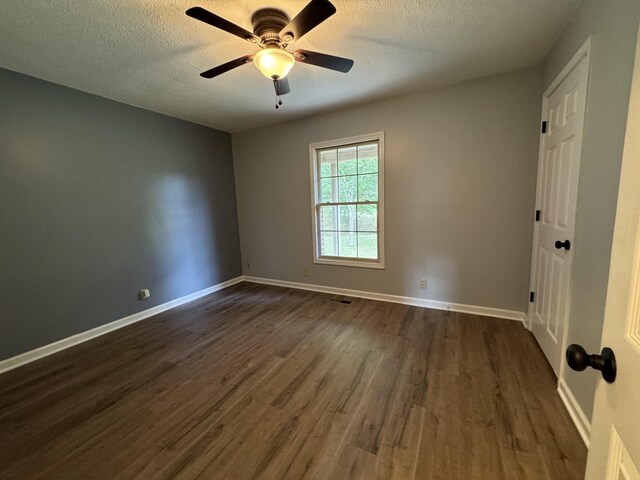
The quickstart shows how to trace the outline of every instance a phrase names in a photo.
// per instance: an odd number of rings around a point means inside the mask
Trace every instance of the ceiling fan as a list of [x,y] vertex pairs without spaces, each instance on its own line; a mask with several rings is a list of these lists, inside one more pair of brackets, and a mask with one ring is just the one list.
[[296,41],[335,13],[337,8],[328,0],[311,0],[292,21],[283,11],[272,8],[259,9],[252,16],[253,33],[201,7],[191,7],[185,13],[191,17],[225,31],[257,45],[260,49],[257,53],[246,55],[206,71],[200,74],[204,78],[213,78],[252,61],[262,73],[273,81],[277,98],[276,108],[283,104],[279,97],[290,92],[290,85],[286,77],[296,61],[345,73],[349,72],[354,64],[353,60],[326,54],[301,49],[297,49],[292,53],[287,50],[288,45]]

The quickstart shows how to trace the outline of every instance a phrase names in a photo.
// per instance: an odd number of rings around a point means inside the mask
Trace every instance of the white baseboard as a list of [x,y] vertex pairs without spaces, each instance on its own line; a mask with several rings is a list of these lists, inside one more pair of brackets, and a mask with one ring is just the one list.
[[519,321],[523,322],[526,313],[516,311],[489,307],[469,305],[410,297],[340,288],[295,282],[271,279],[260,277],[244,276],[244,280],[248,282],[279,286],[354,297],[409,305],[427,308],[479,315]]
[[590,440],[591,424],[576,400],[564,379],[565,378],[560,378],[558,385],[558,392],[575,425],[587,448],[589,447]]
[[89,340],[126,326],[140,321],[168,310],[195,300],[240,282],[244,280],[243,275],[229,280],[188,295],[151,308],[72,336],[1,361],[0,362],[0,373],[5,372]]

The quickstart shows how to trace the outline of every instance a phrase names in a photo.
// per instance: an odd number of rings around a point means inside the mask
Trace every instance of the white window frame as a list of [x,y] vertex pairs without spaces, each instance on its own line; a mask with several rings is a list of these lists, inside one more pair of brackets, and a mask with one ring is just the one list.
[[[384,132],[377,132],[373,133],[309,144],[312,224],[313,252],[313,263],[320,264],[355,267],[381,269],[385,269],[384,224]],[[368,142],[378,142],[378,245],[379,259],[362,259],[347,257],[329,257],[320,255],[320,245],[319,238],[320,230],[318,210],[318,197],[319,193],[318,182],[318,151],[329,148],[338,148]]]

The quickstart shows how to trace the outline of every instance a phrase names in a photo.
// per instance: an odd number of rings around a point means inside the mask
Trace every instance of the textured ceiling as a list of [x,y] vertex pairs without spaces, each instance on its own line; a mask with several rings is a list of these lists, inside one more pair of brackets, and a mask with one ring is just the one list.
[[199,72],[257,50],[256,46],[186,16],[183,12],[196,4],[251,30],[250,16],[256,10],[267,6],[280,8],[292,17],[307,4],[306,0],[171,0],[6,0],[0,3],[0,66],[74,88],[230,132],[252,128],[425,87],[431,87],[523,68],[540,63],[580,0],[417,0],[407,1],[371,0],[333,0],[337,13],[292,46],[352,58],[356,64],[350,73],[344,74],[297,63],[289,75],[292,92],[284,97],[285,107],[275,111],[273,86],[251,63],[210,81],[200,78]]

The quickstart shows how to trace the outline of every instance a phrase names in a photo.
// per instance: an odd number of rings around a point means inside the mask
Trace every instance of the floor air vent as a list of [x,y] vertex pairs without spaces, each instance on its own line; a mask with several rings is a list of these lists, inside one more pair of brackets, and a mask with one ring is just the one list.
[[342,297],[331,297],[328,301],[333,303],[350,304],[352,303],[352,300],[346,299]]

